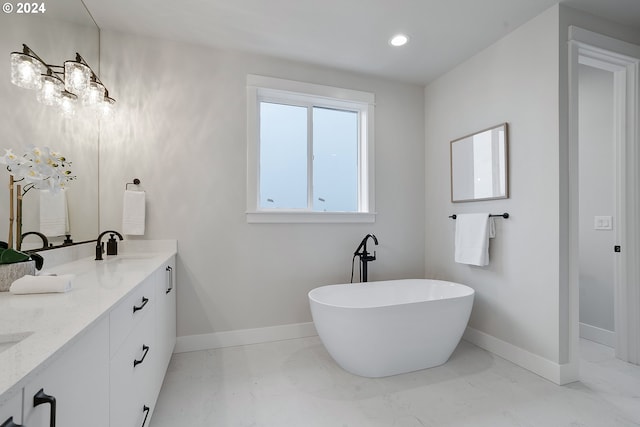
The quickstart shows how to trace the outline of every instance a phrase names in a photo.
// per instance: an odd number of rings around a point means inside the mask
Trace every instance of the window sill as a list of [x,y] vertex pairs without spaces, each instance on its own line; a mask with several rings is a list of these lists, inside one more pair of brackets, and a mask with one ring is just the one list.
[[349,212],[282,212],[256,211],[246,213],[247,223],[375,223],[375,213]]

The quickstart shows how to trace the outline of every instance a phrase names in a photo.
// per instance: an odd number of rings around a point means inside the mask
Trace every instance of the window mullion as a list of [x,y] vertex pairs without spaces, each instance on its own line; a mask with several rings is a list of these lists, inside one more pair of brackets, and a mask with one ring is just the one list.
[[313,141],[313,106],[309,105],[307,108],[307,177],[307,209],[312,212],[313,209]]

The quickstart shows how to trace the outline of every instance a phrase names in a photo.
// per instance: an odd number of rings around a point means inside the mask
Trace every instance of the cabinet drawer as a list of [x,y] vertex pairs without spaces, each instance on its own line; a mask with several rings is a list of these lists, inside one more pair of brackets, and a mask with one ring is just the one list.
[[10,396],[2,396],[2,401],[0,401],[0,425],[2,425],[12,418],[13,422],[16,424],[22,424],[22,411],[23,393],[21,388]]
[[[110,425],[121,427],[142,427],[145,416],[151,409],[155,399],[153,388],[155,384],[154,378],[156,374],[158,353],[157,342],[155,338],[154,321],[155,316],[151,314],[145,316],[126,339],[111,360],[110,367],[111,376],[110,393]],[[148,424],[150,418],[149,413],[145,424]],[[155,307],[151,307],[150,312],[152,313]],[[145,411],[145,407],[151,408]]]
[[148,278],[110,312],[110,357],[113,357],[127,337],[146,316],[152,309],[155,304],[155,297],[152,276]]

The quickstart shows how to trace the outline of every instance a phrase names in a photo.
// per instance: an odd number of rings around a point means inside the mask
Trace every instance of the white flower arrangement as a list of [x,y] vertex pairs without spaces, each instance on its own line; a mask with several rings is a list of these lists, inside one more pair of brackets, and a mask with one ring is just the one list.
[[48,189],[54,193],[66,187],[67,183],[75,179],[70,168],[71,162],[59,153],[51,150],[47,147],[39,148],[33,145],[28,145],[24,154],[20,156],[13,153],[11,149],[5,149],[5,154],[0,159],[0,164],[5,164],[9,174],[13,176],[15,181],[23,183],[24,194],[32,188],[39,189]]

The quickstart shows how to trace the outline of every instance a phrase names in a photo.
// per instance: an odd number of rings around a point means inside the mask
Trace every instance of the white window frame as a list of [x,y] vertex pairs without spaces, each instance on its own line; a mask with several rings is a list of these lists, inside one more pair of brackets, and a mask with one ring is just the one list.
[[[374,194],[374,94],[366,92],[248,74],[247,80],[247,222],[253,223],[375,223]],[[358,212],[323,212],[306,209],[292,209],[260,208],[259,198],[260,172],[259,102],[272,102],[292,105],[324,107],[358,111],[360,119],[358,161]],[[313,182],[308,182],[310,191]]]

